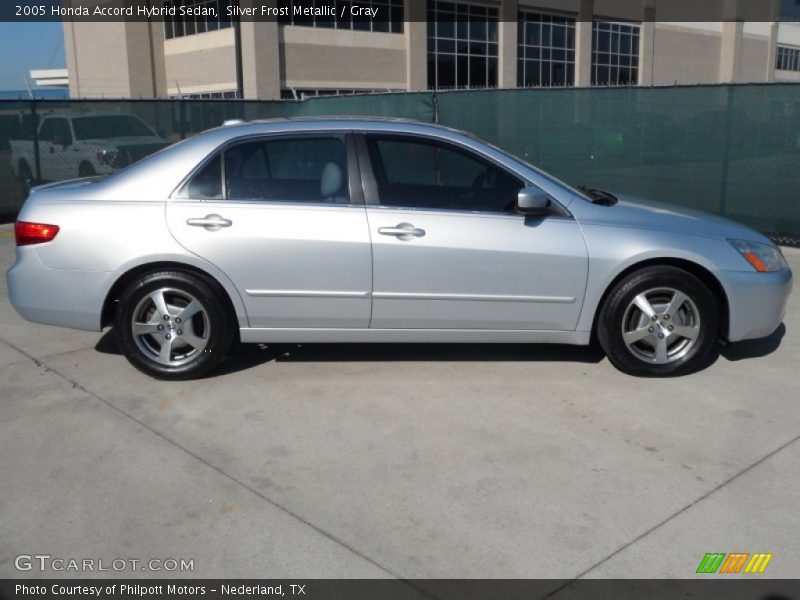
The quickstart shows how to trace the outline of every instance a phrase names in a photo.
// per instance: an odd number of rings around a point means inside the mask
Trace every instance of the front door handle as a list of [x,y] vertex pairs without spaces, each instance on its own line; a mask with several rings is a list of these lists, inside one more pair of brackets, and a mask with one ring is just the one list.
[[378,229],[378,233],[382,235],[387,235],[394,236],[401,240],[406,241],[410,240],[415,237],[422,237],[426,233],[424,229],[414,227],[412,224],[404,222],[392,227],[382,227]]
[[191,226],[200,226],[205,228],[210,231],[216,231],[223,227],[228,227],[232,225],[232,221],[224,218],[216,214],[210,214],[203,218],[193,218],[187,219],[186,223]]

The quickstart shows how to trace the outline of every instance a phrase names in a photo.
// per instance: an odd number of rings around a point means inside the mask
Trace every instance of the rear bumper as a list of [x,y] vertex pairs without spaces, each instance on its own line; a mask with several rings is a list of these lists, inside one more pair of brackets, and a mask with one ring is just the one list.
[[94,271],[80,271],[47,268],[40,259],[34,247],[17,248],[17,260],[6,274],[10,302],[17,312],[28,321],[77,329],[96,331],[101,331],[101,314],[107,284],[113,273]]
[[792,272],[788,267],[780,271],[769,273],[726,271],[722,272],[723,282],[728,296],[729,312],[729,321],[728,340],[732,342],[769,336],[781,323],[785,315],[787,300],[792,288],[793,282]]

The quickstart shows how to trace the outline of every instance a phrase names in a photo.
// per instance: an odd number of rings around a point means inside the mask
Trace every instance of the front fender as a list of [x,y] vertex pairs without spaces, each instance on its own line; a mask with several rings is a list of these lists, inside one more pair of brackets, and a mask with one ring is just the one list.
[[727,241],[691,235],[645,229],[622,228],[611,226],[590,224],[582,226],[589,253],[589,269],[586,296],[577,327],[577,331],[591,331],[599,305],[609,287],[622,273],[638,264],[656,261],[660,259],[688,261],[705,269],[716,278],[726,295],[730,298],[731,290],[723,273],[727,271],[746,271],[746,264]]

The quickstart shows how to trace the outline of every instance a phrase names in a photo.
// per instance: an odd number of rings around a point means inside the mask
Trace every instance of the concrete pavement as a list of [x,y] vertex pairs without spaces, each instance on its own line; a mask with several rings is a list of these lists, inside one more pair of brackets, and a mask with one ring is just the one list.
[[[44,553],[63,558],[193,558],[195,571],[182,574],[203,577],[691,577],[705,552],[773,552],[765,577],[800,577],[797,499],[800,495],[800,409],[795,371],[800,355],[800,298],[795,292],[783,327],[768,340],[731,345],[713,366],[700,373],[679,379],[637,379],[620,374],[595,349],[549,346],[443,345],[292,345],[243,347],[221,372],[203,381],[168,383],[151,380],[128,365],[109,334],[78,332],[24,323],[10,307],[3,282],[0,303],[0,577],[29,577],[40,573],[17,571],[13,560],[20,554]],[[0,267],[5,271],[13,260],[13,240],[5,226],[0,229]],[[785,251],[796,273],[800,271],[800,251]],[[122,571],[119,575],[156,577],[175,573]]]

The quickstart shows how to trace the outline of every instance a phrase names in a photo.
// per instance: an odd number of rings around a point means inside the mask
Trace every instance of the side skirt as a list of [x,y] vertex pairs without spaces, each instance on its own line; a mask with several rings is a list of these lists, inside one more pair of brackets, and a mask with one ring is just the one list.
[[588,345],[590,340],[590,331],[507,330],[421,329],[340,329],[336,328],[322,329],[300,328],[240,328],[240,334],[242,343],[439,343],[551,343],[577,345]]

